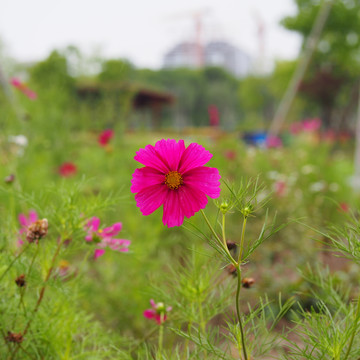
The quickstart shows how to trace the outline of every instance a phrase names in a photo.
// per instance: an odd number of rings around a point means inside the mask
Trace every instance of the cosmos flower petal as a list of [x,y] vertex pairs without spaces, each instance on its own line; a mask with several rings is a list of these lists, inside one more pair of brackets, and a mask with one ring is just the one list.
[[164,183],[165,176],[160,171],[150,167],[142,167],[144,168],[136,169],[134,173],[131,181],[132,185],[130,189],[132,193],[136,193],[141,191],[147,187],[158,184],[160,184]]
[[137,194],[135,196],[136,203],[143,215],[148,215],[152,213],[157,209],[164,203],[168,193],[170,190],[164,185],[154,185],[144,189]]
[[100,224],[100,219],[97,217],[92,217],[90,221],[87,223],[86,227],[87,227],[92,231],[97,232]]
[[29,213],[29,220],[30,224],[37,221],[38,219],[38,215],[36,211],[34,210],[30,210]]
[[148,309],[144,311],[143,314],[145,318],[151,319],[155,318],[156,314],[156,311],[152,309]]
[[193,188],[197,188],[203,192],[208,196],[212,198],[216,198],[220,196],[220,181],[219,181],[221,177],[217,168],[206,167],[202,166],[203,167],[198,167],[193,169],[189,171],[183,176],[185,184]]
[[183,174],[192,169],[204,165],[212,158],[212,154],[208,151],[202,146],[196,143],[191,143],[184,152],[179,165],[179,172]]
[[122,223],[120,222],[118,222],[109,227],[103,229],[101,236],[111,237],[116,235],[121,231],[122,227]]
[[154,146],[150,145],[147,145],[144,149],[140,149],[136,154],[137,155],[133,158],[137,161],[146,166],[148,166],[158,170],[159,171],[165,174],[169,172],[170,170],[166,164],[166,161],[160,157]]
[[128,250],[128,248],[131,243],[131,241],[126,239],[115,239],[111,238],[107,245],[113,250],[123,252],[127,252]]
[[185,145],[183,140],[179,140],[177,143],[176,140],[170,139],[166,140],[162,139],[164,140],[158,141],[155,145],[155,149],[159,155],[163,160],[166,164],[168,169],[174,171],[178,169],[179,163],[183,154],[185,150]]
[[18,220],[21,226],[25,227],[29,225],[28,222],[27,218],[25,214],[22,213],[18,215]]
[[103,254],[104,256],[105,250],[106,249],[95,249],[94,254],[94,259],[98,259],[97,258],[102,256]]
[[169,227],[180,226],[182,225],[184,218],[184,213],[180,205],[180,204],[178,196],[179,194],[175,191],[169,191],[164,204],[163,209],[163,224]]

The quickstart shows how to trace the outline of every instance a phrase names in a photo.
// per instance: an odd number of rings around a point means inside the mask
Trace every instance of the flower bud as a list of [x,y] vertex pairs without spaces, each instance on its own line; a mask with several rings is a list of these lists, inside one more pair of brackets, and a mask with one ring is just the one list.
[[251,278],[243,278],[242,281],[242,286],[245,288],[251,288],[255,282],[255,279]]
[[48,223],[47,219],[41,219],[43,220],[38,220],[34,222],[29,226],[27,230],[26,237],[27,241],[31,243],[33,242],[37,242],[42,238],[47,235],[48,229]]
[[10,184],[14,182],[15,180],[15,175],[13,174],[12,174],[8,175],[8,176],[4,178],[4,182],[8,184]]
[[18,276],[15,280],[16,285],[19,287],[24,287],[26,285],[25,274],[22,274]]
[[252,205],[248,205],[242,209],[241,212],[244,216],[246,218],[251,214],[253,210],[253,206]]
[[225,200],[226,201],[224,201],[220,204],[220,208],[219,206],[221,212],[224,214],[225,214],[229,211],[230,207],[230,206],[229,202]]
[[228,250],[236,249],[237,245],[235,242],[229,242],[229,241],[226,243]]

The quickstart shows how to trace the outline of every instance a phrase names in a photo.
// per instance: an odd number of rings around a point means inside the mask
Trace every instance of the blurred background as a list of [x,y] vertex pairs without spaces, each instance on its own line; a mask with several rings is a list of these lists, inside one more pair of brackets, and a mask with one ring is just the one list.
[[[39,196],[49,183],[70,188],[85,178],[84,197],[120,193],[121,199],[99,215],[104,225],[123,221],[123,237],[132,240],[130,255],[109,252],[97,263],[89,263],[89,276],[82,279],[83,307],[109,328],[124,334],[141,337],[146,327],[142,314],[154,292],[150,284],[163,285],[164,270],[187,257],[191,246],[209,249],[195,237],[192,241],[185,228],[167,229],[161,224],[161,210],[144,218],[140,213],[130,192],[131,175],[138,166],[132,158],[138,149],[163,138],[184,138],[187,144],[193,141],[201,142],[214,156],[209,165],[218,167],[223,178],[235,183],[259,175],[265,187],[262,197],[273,196],[268,205],[280,223],[287,223],[289,218],[304,219],[313,227],[322,229],[329,223],[341,223],[350,211],[359,206],[360,160],[357,133],[360,75],[360,4],[358,0],[186,0],[175,2],[161,0],[145,1],[89,1],[1,0],[0,8],[0,178],[19,193],[33,194],[37,200],[39,216],[48,217],[45,212],[50,200]],[[279,290],[286,294],[310,288],[295,269],[322,262],[341,272],[342,283],[358,281],[358,268],[346,262],[330,259],[323,247],[312,240],[314,232],[299,223],[293,223],[264,245],[245,270],[256,279],[257,285],[247,293],[250,299],[265,293],[276,299]],[[11,204],[12,212],[0,207],[2,218],[11,218],[11,230],[17,232],[17,214],[33,208],[25,195],[14,204],[10,195],[2,192],[0,197],[4,204]],[[235,215],[229,215],[229,238],[237,242],[240,230]],[[256,238],[265,216],[264,209],[249,227],[249,236]],[[64,259],[76,268],[76,256],[69,253]],[[111,137],[99,137],[104,130],[111,130]],[[216,213],[216,208],[209,203],[210,216]],[[196,216],[191,220],[200,226],[201,220]]]

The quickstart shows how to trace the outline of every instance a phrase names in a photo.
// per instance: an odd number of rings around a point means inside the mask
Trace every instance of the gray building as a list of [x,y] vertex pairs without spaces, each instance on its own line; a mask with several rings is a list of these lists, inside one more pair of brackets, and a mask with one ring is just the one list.
[[241,50],[225,41],[212,41],[200,48],[197,43],[185,42],[179,43],[164,56],[164,68],[176,68],[181,67],[196,68],[202,66],[218,66],[224,68],[232,74],[237,77],[245,76],[251,72],[252,68],[252,61],[250,57]]

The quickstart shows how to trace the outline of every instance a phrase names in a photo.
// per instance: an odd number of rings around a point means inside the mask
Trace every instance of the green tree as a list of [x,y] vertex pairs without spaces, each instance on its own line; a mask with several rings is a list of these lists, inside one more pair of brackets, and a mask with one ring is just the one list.
[[[326,128],[335,127],[333,116],[335,111],[339,114],[349,113],[349,104],[344,102],[344,98],[351,98],[360,75],[360,2],[353,0],[335,0],[329,16],[323,30],[322,35],[305,78],[300,88],[300,92],[310,101],[318,106]],[[323,2],[316,0],[295,0],[298,10],[296,15],[287,17],[282,20],[283,27],[299,33],[306,39],[310,34],[313,24]],[[354,111],[356,104],[356,100],[351,102],[352,111]]]

